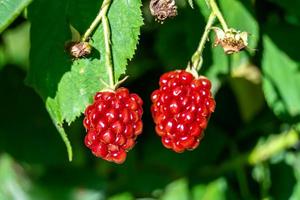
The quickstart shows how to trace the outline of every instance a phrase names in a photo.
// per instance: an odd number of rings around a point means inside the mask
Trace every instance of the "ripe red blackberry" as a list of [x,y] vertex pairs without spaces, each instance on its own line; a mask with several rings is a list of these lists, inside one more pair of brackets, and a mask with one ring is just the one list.
[[89,148],[95,156],[103,158],[105,160],[120,164],[124,162],[126,158],[126,152],[130,150],[135,144],[136,137],[142,132],[143,125],[141,120],[143,112],[142,107],[143,101],[137,94],[131,93],[125,88],[119,88],[115,91],[105,91],[96,93],[93,104],[88,106],[85,111],[84,125],[87,131],[87,135],[85,137],[85,145]]
[[194,77],[191,73],[183,70],[178,70],[169,72],[162,75],[159,82],[160,87],[152,93],[151,98],[153,104],[151,107],[152,116],[156,125],[155,129],[157,133],[161,138],[162,142],[165,147],[173,150],[176,152],[180,153],[186,150],[194,150],[199,144],[200,140],[203,136],[203,131],[206,127],[211,113],[214,112],[215,106],[215,102],[210,92],[211,84],[207,78],[202,76],[198,77]]

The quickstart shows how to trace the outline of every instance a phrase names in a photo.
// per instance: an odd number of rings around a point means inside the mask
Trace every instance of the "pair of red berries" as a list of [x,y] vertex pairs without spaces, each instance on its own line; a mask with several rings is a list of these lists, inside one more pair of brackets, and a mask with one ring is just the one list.
[[[208,120],[215,107],[215,102],[210,92],[211,84],[207,78],[203,77],[195,77],[190,73],[183,70],[177,70],[166,73],[162,75],[159,82],[160,88],[154,91],[151,95],[152,104],[151,108],[152,116],[156,125],[155,129],[157,133],[161,138],[163,145],[168,148],[180,153],[186,150],[193,150],[198,146],[200,141],[203,136],[203,130],[206,128]],[[141,134],[143,126],[141,118],[143,113],[142,105],[143,101],[137,94],[131,93],[125,88],[119,88],[115,91],[104,91],[96,93],[93,104],[87,107],[85,111],[84,125],[87,131],[85,138],[85,145],[89,148],[95,156],[103,158],[105,160],[121,164],[126,160],[126,153],[135,145],[135,141],[138,135]]]

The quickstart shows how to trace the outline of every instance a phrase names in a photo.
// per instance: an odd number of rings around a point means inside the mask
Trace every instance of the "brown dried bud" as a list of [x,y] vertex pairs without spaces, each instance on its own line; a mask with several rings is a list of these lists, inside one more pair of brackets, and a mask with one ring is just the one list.
[[84,57],[90,54],[92,49],[91,45],[87,42],[68,42],[66,45],[66,49],[72,57],[77,58],[75,59],[79,58]]
[[150,3],[150,9],[151,13],[155,18],[156,21],[162,22],[166,19],[171,17],[175,17],[177,14],[177,7],[175,3],[175,0],[151,0]]
[[216,32],[215,46],[220,45],[223,47],[225,53],[228,54],[236,53],[242,50],[248,46],[248,34],[247,32],[243,32],[237,31],[234,29],[230,29],[225,32],[221,29],[216,27],[212,29]]

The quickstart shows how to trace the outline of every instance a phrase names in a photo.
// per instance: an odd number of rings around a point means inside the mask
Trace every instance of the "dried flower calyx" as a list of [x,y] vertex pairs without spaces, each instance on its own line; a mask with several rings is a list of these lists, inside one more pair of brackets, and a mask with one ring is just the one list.
[[213,28],[213,29],[215,32],[216,33],[215,46],[220,45],[223,47],[225,53],[228,54],[236,53],[242,50],[248,46],[248,33],[246,32],[241,32],[234,29],[230,29],[224,32],[223,30],[217,27]]
[[66,49],[72,57],[76,58],[75,59],[87,56],[88,55],[91,53],[92,49],[91,45],[87,42],[77,42],[71,41],[73,42],[68,42],[66,45]]
[[151,14],[155,17],[156,21],[162,22],[166,19],[171,17],[175,17],[177,14],[177,7],[175,3],[175,0],[151,0],[150,3],[150,8]]

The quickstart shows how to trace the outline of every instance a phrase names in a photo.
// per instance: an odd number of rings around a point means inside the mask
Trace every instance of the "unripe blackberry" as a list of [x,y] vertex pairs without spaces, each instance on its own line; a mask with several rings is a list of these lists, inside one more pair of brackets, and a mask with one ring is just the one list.
[[192,74],[183,70],[177,70],[175,71],[167,72],[161,76],[159,83],[159,89],[155,90],[151,95],[152,104],[151,108],[152,116],[156,125],[155,129],[157,133],[161,138],[162,142],[165,147],[173,150],[176,152],[180,153],[186,150],[194,150],[199,144],[200,140],[203,136],[203,132],[207,125],[207,123],[211,114],[215,109],[215,102],[210,91],[211,87],[211,83],[206,77],[200,76],[199,78],[195,78]]
[[119,88],[115,91],[104,91],[96,93],[93,104],[88,106],[85,111],[85,117],[83,123],[87,131],[87,135],[85,137],[85,144],[92,152],[95,156],[103,158],[105,160],[120,164],[124,162],[126,158],[126,152],[130,150],[135,145],[135,141],[138,135],[141,134],[143,126],[141,118],[142,118],[143,111],[142,107],[143,101],[137,94],[131,93],[125,88]]

